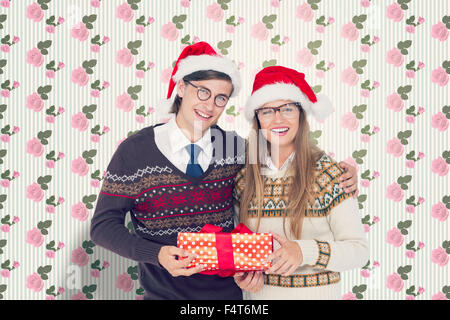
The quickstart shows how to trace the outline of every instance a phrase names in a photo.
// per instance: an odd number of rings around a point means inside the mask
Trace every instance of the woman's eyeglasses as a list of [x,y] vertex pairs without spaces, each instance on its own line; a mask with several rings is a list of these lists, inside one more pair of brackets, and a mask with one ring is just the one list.
[[[189,84],[195,88],[197,89],[197,96],[199,100],[204,101],[208,100],[211,96],[211,91],[205,87],[197,86],[190,82],[191,81],[184,80],[184,82]],[[214,97],[214,102],[216,106],[221,108],[225,107],[228,102],[229,98],[229,97],[223,94],[219,94]]]
[[287,119],[290,119],[298,117],[299,111],[301,107],[301,103],[295,103],[291,102],[291,103],[284,104],[277,107],[266,107],[255,110],[255,113],[260,121],[266,121],[271,120],[274,118],[277,111],[280,112],[281,116]]

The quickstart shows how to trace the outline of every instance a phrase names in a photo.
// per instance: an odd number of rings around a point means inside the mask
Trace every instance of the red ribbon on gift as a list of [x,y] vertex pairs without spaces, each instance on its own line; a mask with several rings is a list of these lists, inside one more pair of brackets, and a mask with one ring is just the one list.
[[200,272],[201,274],[212,275],[218,275],[222,277],[227,277],[232,276],[236,273],[235,268],[233,252],[231,233],[235,233],[248,234],[254,233],[243,224],[241,222],[238,226],[229,233],[225,233],[221,232],[223,228],[211,224],[207,224],[201,229],[200,233],[215,233],[216,239],[216,245],[218,257],[218,265],[220,270],[204,271]]

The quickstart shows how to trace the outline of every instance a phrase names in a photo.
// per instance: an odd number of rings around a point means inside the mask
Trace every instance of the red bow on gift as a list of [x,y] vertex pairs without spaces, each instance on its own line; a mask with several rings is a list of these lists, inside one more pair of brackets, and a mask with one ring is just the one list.
[[[205,226],[201,229],[200,233],[216,233],[216,245],[217,249],[218,257],[219,270],[204,271],[200,272],[201,274],[212,275],[218,275],[222,277],[227,277],[232,276],[236,273],[234,261],[232,241],[231,234],[221,232],[223,228],[213,225],[209,224],[205,224]],[[245,224],[240,223],[236,228],[231,231],[231,233],[252,234],[253,232],[244,225]]]

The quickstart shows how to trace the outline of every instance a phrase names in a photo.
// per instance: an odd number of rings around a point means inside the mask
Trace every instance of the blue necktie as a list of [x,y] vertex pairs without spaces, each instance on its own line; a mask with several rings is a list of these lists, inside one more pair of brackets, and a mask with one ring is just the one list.
[[185,147],[188,152],[190,156],[190,160],[187,166],[186,174],[193,177],[197,178],[203,174],[203,171],[201,167],[198,163],[198,156],[201,150],[201,149],[198,145],[194,144],[191,144]]

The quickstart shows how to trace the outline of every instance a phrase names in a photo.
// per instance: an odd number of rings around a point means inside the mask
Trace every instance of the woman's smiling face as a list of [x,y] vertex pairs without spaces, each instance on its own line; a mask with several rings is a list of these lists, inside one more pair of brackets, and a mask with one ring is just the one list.
[[[261,129],[262,129],[262,133],[266,140],[273,145],[277,145],[280,147],[291,146],[293,143],[298,131],[299,127],[299,108],[293,105],[289,105],[296,109],[293,111],[296,116],[292,118],[288,118],[283,116],[280,111],[275,112],[275,113],[272,117],[266,118],[261,115],[257,115]],[[258,109],[273,107],[278,107],[283,105],[294,102],[290,100],[277,100],[266,103]]]

